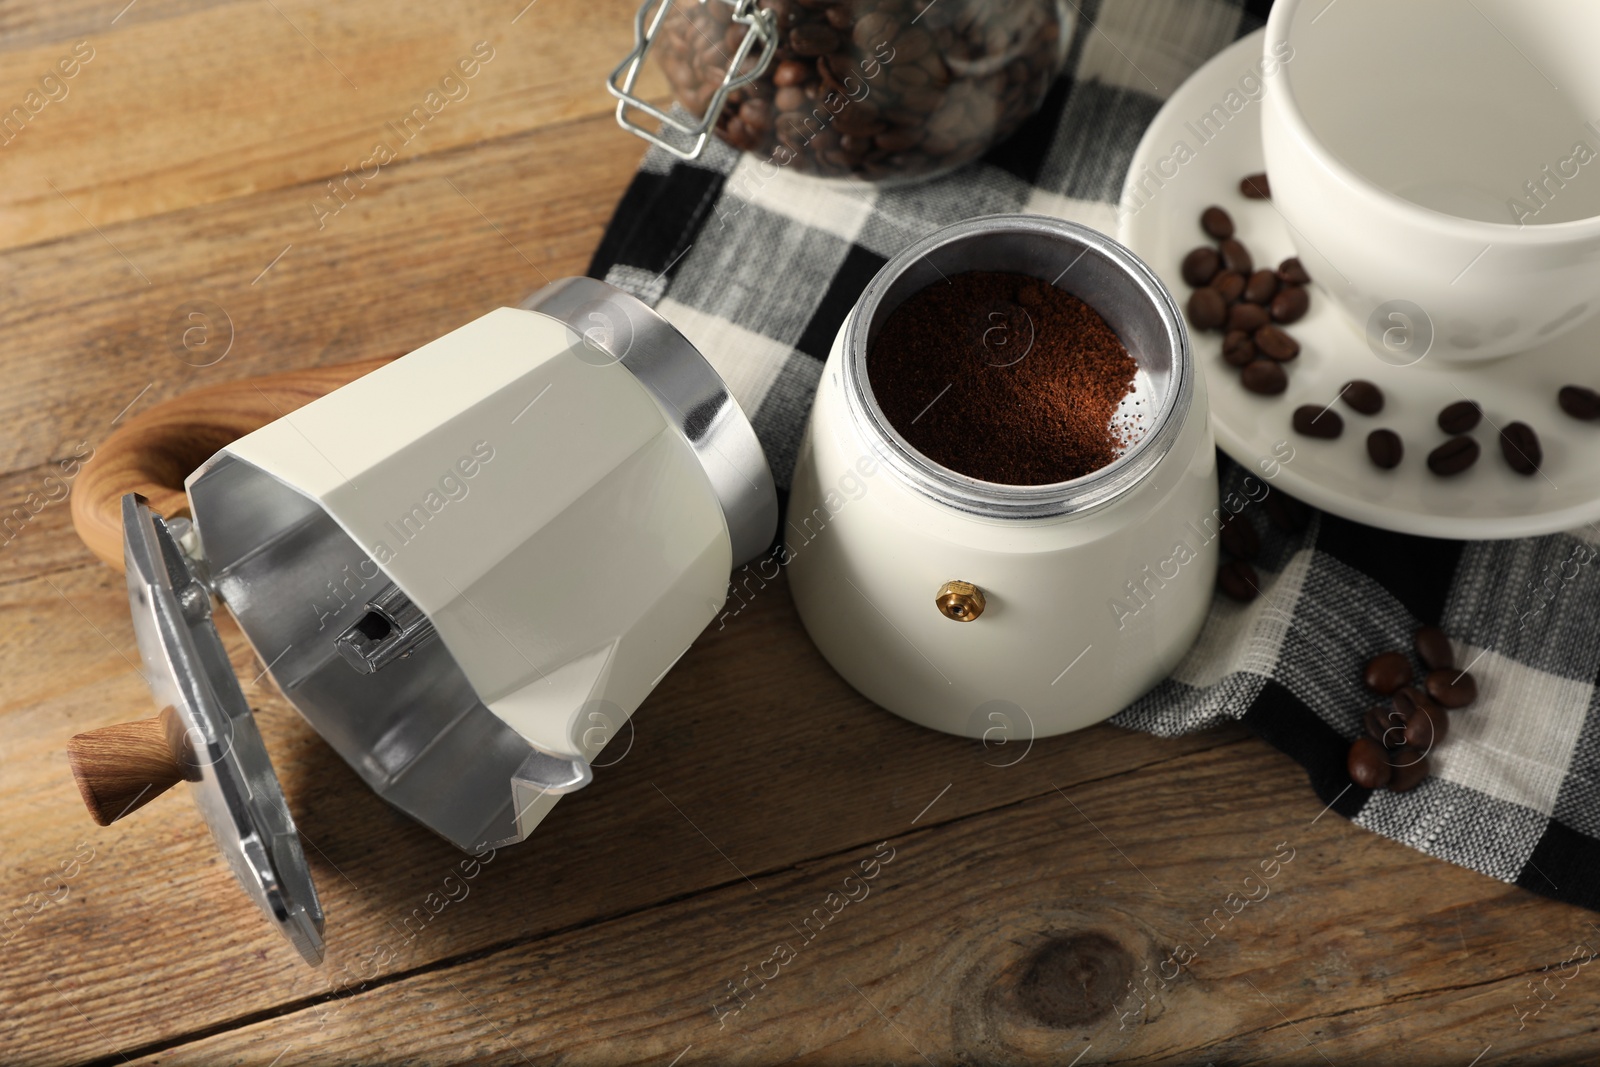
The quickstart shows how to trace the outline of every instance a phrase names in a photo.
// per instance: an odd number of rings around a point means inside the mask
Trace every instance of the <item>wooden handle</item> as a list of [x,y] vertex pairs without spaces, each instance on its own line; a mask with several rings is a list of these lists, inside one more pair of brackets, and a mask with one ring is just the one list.
[[393,356],[228,382],[200,388],[156,405],[138,415],[106,439],[79,472],[71,493],[71,516],[78,536],[99,558],[119,571],[124,569],[120,502],[126,492],[138,492],[147,498],[155,511],[170,519],[189,512],[183,481],[193,470],[227,444],[391,361]]
[[79,790],[93,820],[104,827],[146,804],[185,778],[185,770],[173,750],[174,743],[181,743],[182,731],[172,708],[148,719],[116,724],[73,736],[68,743],[69,762]]

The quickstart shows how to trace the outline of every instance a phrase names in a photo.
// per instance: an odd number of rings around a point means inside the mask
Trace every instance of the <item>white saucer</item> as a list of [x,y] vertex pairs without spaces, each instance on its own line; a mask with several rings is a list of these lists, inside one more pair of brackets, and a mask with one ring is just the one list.
[[[1251,469],[1287,440],[1295,452],[1271,483],[1317,507],[1352,520],[1404,533],[1462,539],[1498,539],[1566,531],[1600,519],[1600,423],[1583,423],[1562,412],[1555,399],[1561,386],[1572,383],[1600,389],[1600,319],[1532,352],[1474,366],[1424,359],[1409,367],[1395,367],[1377,358],[1328,297],[1313,285],[1311,312],[1286,329],[1300,342],[1302,353],[1287,365],[1289,388],[1276,398],[1250,394],[1221,356],[1221,334],[1193,332],[1194,354],[1205,377],[1215,435],[1222,450]],[[1227,209],[1259,270],[1295,254],[1286,223],[1269,201],[1248,200],[1237,191],[1240,178],[1263,170],[1259,93],[1205,143],[1195,133],[1199,119],[1254,82],[1264,30],[1235,42],[1190,77],[1162,108],[1137,147],[1119,207],[1118,238],[1151,266],[1183,305],[1191,291],[1180,275],[1181,258],[1196,245],[1215,245],[1200,229],[1198,215],[1211,203]],[[1426,455],[1447,438],[1434,421],[1441,407],[1464,398],[1479,401],[1485,416],[1473,434],[1482,450],[1476,465],[1461,475],[1442,479],[1427,471]],[[1333,408],[1344,420],[1344,434],[1333,442],[1305,437],[1291,430],[1291,413],[1302,404],[1332,404],[1344,383],[1357,377],[1379,384],[1387,401],[1378,416],[1362,416],[1340,400]],[[1497,428],[1515,421],[1533,426],[1543,446],[1542,471],[1530,477],[1515,474],[1502,457]],[[1404,440],[1405,458],[1396,470],[1380,471],[1366,456],[1366,436],[1377,427],[1394,430]],[[1182,164],[1170,161],[1180,140],[1194,155]]]

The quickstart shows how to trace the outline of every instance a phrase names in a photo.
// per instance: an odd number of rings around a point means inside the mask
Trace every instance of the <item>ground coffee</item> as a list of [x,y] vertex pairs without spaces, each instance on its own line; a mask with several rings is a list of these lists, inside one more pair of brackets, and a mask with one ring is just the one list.
[[1130,422],[1117,412],[1131,390],[1138,366],[1114,332],[1091,307],[1067,293],[1030,276],[995,271],[958,274],[913,294],[886,320],[867,356],[870,387],[889,422],[908,442],[933,461],[970,477],[1001,484],[1039,485],[1079,478],[1112,462],[1131,441]]

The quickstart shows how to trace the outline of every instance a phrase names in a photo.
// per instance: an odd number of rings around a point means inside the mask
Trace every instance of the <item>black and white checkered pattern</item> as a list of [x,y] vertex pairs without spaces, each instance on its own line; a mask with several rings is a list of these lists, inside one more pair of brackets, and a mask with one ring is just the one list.
[[[1264,595],[1248,606],[1217,599],[1198,643],[1169,679],[1112,721],[1126,727],[1170,736],[1236,718],[1304,765],[1317,794],[1348,819],[1421,851],[1552,897],[1600,909],[1600,557],[1597,530],[1518,541],[1463,543],[1397,535],[1318,513],[1301,533],[1283,534],[1253,504],[1245,513],[1263,536]],[[652,149],[618,208],[589,272],[643,298],[676,324],[719,370],[754,422],[780,485],[786,485],[825,357],[857,294],[891,254],[934,229],[972,216],[1008,212],[1050,213],[1115,233],[1115,202],[1138,139],[1168,93],[1219,49],[1263,24],[1268,3],[1233,0],[1105,0],[1083,4],[1066,71],[1035,117],[1008,142],[952,176],[903,188],[875,189],[820,182],[784,171],[765,178],[756,161],[714,141],[701,159],[687,165]],[[1451,733],[1430,757],[1432,776],[1411,793],[1369,792],[1349,783],[1344,758],[1371,698],[1360,685],[1360,666],[1376,652],[1408,647],[1422,622],[1442,625],[1480,684],[1477,704],[1452,715]],[[1223,459],[1224,489],[1244,472]]]

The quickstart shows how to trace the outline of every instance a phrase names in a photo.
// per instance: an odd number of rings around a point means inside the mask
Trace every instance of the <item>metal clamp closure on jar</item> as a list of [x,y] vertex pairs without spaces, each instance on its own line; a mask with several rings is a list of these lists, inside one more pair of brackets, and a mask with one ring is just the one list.
[[[759,79],[765,72],[775,52],[776,20],[770,11],[757,10],[757,0],[716,0],[733,8],[732,21],[747,27],[720,83],[708,101],[704,115],[690,125],[634,94],[634,88],[646,57],[672,4],[672,0],[644,0],[635,16],[635,47],[613,71],[607,81],[608,91],[618,99],[616,114],[619,125],[679,158],[690,161],[700,156],[730,93]],[[667,141],[662,135],[669,128],[692,139],[688,148]],[[661,124],[657,131],[640,124],[630,114],[630,109],[643,112]],[[738,73],[759,44],[754,64],[745,74]],[[657,5],[653,18],[646,24],[652,5]]]

